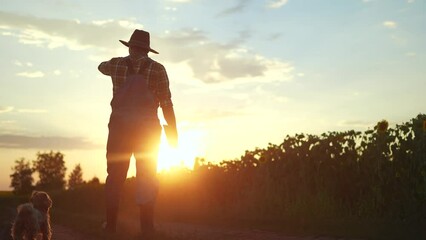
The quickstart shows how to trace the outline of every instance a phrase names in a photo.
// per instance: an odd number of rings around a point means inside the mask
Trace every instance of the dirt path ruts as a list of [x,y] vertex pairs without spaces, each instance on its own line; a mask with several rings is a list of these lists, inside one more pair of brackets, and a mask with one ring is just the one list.
[[[343,238],[338,238],[319,236],[295,237],[273,232],[265,231],[257,229],[249,229],[213,226],[209,225],[175,222],[156,222],[156,229],[160,232],[171,237],[177,237],[178,239],[211,240],[343,240]],[[127,232],[134,232],[139,230],[137,221],[128,218],[126,219],[122,219],[121,224],[121,229]],[[344,240],[354,240],[356,239],[345,238]]]
[[[355,240],[357,239],[343,238],[337,238],[322,236],[317,236],[297,237],[287,236],[277,233],[253,229],[237,229],[217,227],[205,225],[171,222],[162,222],[156,224],[156,229],[168,236],[172,237],[176,237],[180,239],[212,240],[291,240]],[[59,225],[53,225],[52,229],[53,233],[52,240],[93,240],[93,238],[74,231],[70,228]],[[127,223],[126,230],[131,230],[127,227],[133,228],[135,223]]]
[[300,237],[286,236],[282,234],[266,231],[255,229],[237,229],[220,227],[216,227],[205,225],[198,225],[183,223],[171,223],[160,223],[157,228],[161,231],[171,236],[181,237],[185,240],[185,236],[192,236],[196,239],[209,240],[218,240],[216,239],[225,240],[355,240],[357,239],[341,238],[337,238],[322,236],[314,236]]
[[52,232],[53,232],[52,236],[52,240],[93,240],[93,238],[86,236],[85,236],[82,234],[78,233],[67,227],[62,226],[58,225],[53,225],[52,228]]

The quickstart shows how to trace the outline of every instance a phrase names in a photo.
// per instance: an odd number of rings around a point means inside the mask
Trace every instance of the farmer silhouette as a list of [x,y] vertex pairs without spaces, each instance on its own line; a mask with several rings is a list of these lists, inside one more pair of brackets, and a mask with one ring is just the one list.
[[98,68],[100,72],[111,77],[113,85],[113,97],[111,103],[112,111],[108,125],[109,131],[106,156],[107,160],[106,197],[106,222],[103,227],[107,233],[114,233],[116,229],[118,208],[122,188],[126,178],[131,155],[134,154],[136,161],[136,202],[140,207],[140,223],[142,234],[149,235],[154,232],[153,216],[155,203],[158,190],[158,181],[156,177],[157,161],[161,132],[161,126],[157,114],[158,107],[161,107],[167,124],[164,128],[169,144],[177,147],[177,133],[176,122],[167,73],[164,66],[148,57],[148,52],[159,53],[150,48],[150,34],[142,30],[135,30],[128,42],[121,40],[119,41],[129,48],[129,56],[113,58],[100,64]]

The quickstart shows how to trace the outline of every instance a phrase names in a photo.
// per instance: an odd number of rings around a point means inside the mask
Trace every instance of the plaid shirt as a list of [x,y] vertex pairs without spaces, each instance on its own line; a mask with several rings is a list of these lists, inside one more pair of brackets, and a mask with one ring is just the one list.
[[[126,80],[127,72],[128,67],[126,62],[126,58],[130,58],[134,68],[135,72],[139,72],[141,65],[146,62],[151,61],[146,65],[145,65],[147,69],[141,72],[147,79],[149,75],[148,83],[149,87],[157,98],[159,104],[162,108],[170,106],[174,106],[171,99],[171,93],[169,87],[169,82],[167,74],[164,66],[157,62],[146,56],[142,56],[134,58],[126,57],[122,57],[112,58],[111,60],[103,62],[98,66],[99,71],[105,75],[111,76],[113,85],[113,96]],[[148,66],[151,64],[151,67]]]

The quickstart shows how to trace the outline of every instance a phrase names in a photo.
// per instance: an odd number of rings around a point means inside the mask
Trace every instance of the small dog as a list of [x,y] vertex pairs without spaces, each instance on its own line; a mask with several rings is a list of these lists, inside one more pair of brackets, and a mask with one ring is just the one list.
[[18,206],[18,213],[15,221],[13,225],[11,233],[14,240],[50,240],[52,234],[51,232],[49,211],[52,205],[52,200],[46,192],[38,191],[34,191],[30,199],[29,203],[22,204]]

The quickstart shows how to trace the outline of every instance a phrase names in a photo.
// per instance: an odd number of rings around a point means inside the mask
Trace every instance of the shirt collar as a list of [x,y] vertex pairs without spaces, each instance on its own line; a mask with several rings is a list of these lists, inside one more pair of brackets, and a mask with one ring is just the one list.
[[129,58],[133,61],[138,61],[148,58],[148,56],[146,55],[129,55]]

